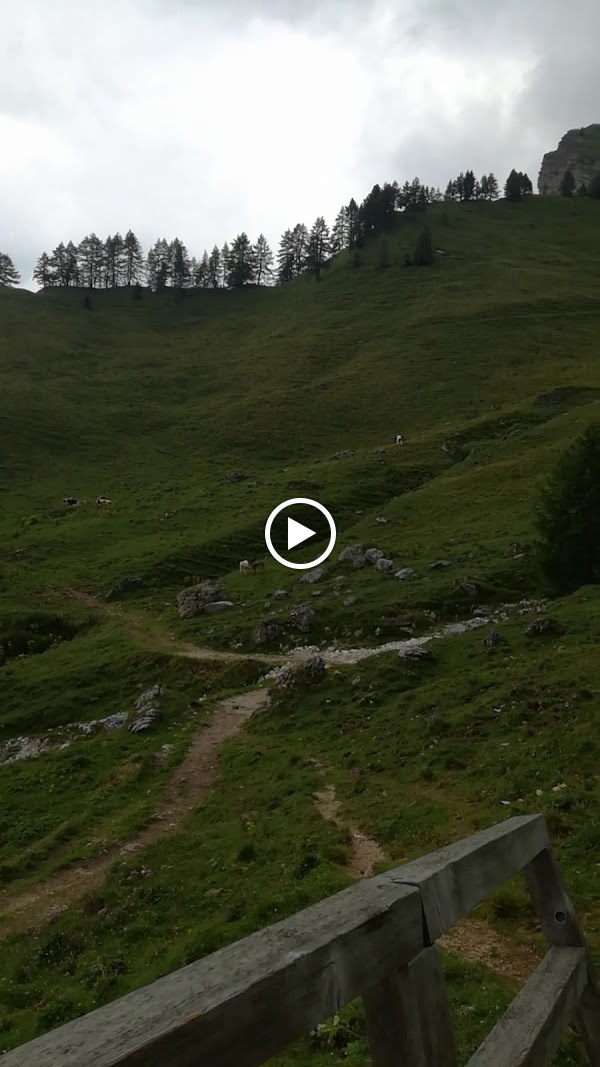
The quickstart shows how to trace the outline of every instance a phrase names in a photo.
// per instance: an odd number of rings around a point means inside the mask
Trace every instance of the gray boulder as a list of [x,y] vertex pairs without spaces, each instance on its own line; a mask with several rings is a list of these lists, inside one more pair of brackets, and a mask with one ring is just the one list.
[[326,671],[326,663],[322,656],[316,655],[308,660],[304,667],[303,672],[304,677],[308,680],[313,680],[321,676]]
[[484,646],[488,652],[492,651],[501,646],[507,644],[506,638],[496,629],[492,629],[486,636],[483,641]]
[[300,580],[300,584],[313,584],[320,581],[325,576],[325,570],[320,568],[316,568],[306,572]]
[[204,613],[209,615],[214,614],[218,614],[229,610],[234,607],[233,602],[225,600],[220,601],[212,601],[204,606]]
[[314,610],[307,605],[303,604],[295,604],[290,607],[290,620],[297,629],[304,633],[308,633],[312,629],[314,622],[316,616]]
[[133,721],[129,728],[129,732],[136,733],[145,731],[151,728],[160,718],[161,713],[158,708],[148,707],[140,717]]
[[354,595],[350,595],[343,600],[343,604],[345,607],[349,607],[355,604],[358,598]]
[[392,572],[394,565],[392,560],[381,557],[376,560],[374,566],[377,571],[382,574],[388,574]]
[[451,566],[451,562],[444,559],[433,561],[433,562],[428,565],[428,570],[437,570],[445,568]]
[[403,581],[418,577],[417,574],[413,569],[409,567],[405,567],[396,572],[394,576],[397,580]]
[[473,598],[477,596],[479,592],[479,588],[478,584],[472,581],[464,580],[459,583],[460,589],[469,596]]
[[419,646],[410,647],[399,652],[399,658],[405,658],[416,661],[429,661],[433,660],[432,653],[427,648]]
[[354,569],[360,569],[364,567],[366,562],[363,545],[359,544],[348,546],[340,553],[338,558],[339,562],[346,562],[351,563]]
[[291,688],[295,683],[297,674],[296,669],[288,665],[283,667],[278,671],[276,679],[276,684],[278,688],[283,689]]
[[158,684],[156,684],[140,695],[135,704],[136,710],[143,710],[160,700],[162,696],[162,687]]
[[493,614],[492,608],[487,605],[480,605],[478,606],[474,606],[471,610],[471,616],[475,618],[487,618]]
[[283,589],[277,589],[271,594],[272,600],[280,601],[288,598],[288,594],[287,590]]
[[559,635],[563,633],[563,628],[555,618],[548,616],[537,617],[526,629],[524,633],[528,636]]
[[374,565],[380,559],[384,557],[383,551],[377,548],[373,547],[368,549],[365,553],[365,558],[367,562]]
[[217,601],[223,601],[227,599],[227,592],[220,582],[206,579],[197,585],[181,591],[177,597],[177,605],[179,616],[183,618],[191,618],[204,612],[206,604]]
[[525,550],[524,546],[521,543],[515,542],[510,544],[507,548],[504,553],[504,558],[516,558],[524,554]]
[[105,729],[110,731],[123,728],[127,725],[128,717],[128,712],[121,712],[109,716],[105,719],[103,724]]
[[270,618],[259,623],[254,630],[252,634],[252,639],[256,645],[268,644],[277,640],[281,634],[281,628],[278,622],[274,619]]

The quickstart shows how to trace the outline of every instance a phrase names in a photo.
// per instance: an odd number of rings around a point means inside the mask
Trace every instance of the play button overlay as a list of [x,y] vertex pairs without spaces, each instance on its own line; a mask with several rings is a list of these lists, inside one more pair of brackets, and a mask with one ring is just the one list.
[[[267,520],[265,527],[265,541],[270,554],[285,567],[296,570],[310,569],[323,562],[333,551],[337,535],[335,523],[329,511],[316,500],[298,497],[285,500],[272,511]],[[301,559],[309,548],[307,544],[312,538],[320,549],[324,541],[328,546],[316,556],[307,561],[297,562],[287,556],[301,546],[307,546],[301,554]]]
[[316,532],[291,518],[287,519],[287,549],[291,550],[309,538],[315,536]]

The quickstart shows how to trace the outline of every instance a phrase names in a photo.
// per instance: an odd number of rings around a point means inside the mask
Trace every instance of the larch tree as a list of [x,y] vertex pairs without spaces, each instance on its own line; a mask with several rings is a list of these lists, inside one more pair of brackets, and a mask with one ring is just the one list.
[[230,254],[230,250],[228,242],[225,242],[220,253],[220,258],[218,278],[218,287],[226,288],[228,286],[227,275],[227,265],[229,261]]
[[241,288],[253,282],[255,277],[255,262],[254,249],[246,233],[242,232],[232,242],[226,267],[227,273],[227,283],[230,288]]
[[144,260],[142,247],[138,239],[131,229],[125,234],[123,249],[123,262],[124,284],[128,286],[138,284],[143,275]]
[[297,277],[305,270],[309,236],[307,226],[302,223],[297,223],[292,230],[293,260],[293,276]]
[[105,245],[96,234],[92,233],[83,238],[77,249],[77,259],[80,273],[81,283],[90,288],[99,287],[102,283],[102,279],[105,267]]
[[255,265],[255,278],[256,284],[261,285],[269,284],[273,273],[273,254],[271,249],[265,236],[261,232],[253,249]]
[[277,282],[282,285],[290,281],[294,278],[294,243],[292,231],[288,228],[284,233],[281,238],[279,249],[277,255]]
[[9,255],[5,253],[0,253],[0,287],[10,287],[19,284],[20,279],[20,275]]
[[510,173],[506,181],[504,189],[504,195],[507,201],[512,202],[520,202],[522,198],[522,185],[523,175],[513,168]]
[[331,233],[331,252],[335,255],[349,247],[349,232],[348,209],[344,204],[340,209],[335,219]]
[[43,253],[39,258],[33,272],[33,279],[40,287],[45,288],[52,287],[55,283],[55,278],[50,259],[47,253]]
[[309,271],[314,274],[315,280],[319,283],[322,269],[330,257],[330,238],[329,229],[325,221],[324,217],[320,216],[315,221],[310,232],[307,246],[306,261],[306,266]]
[[187,248],[179,238],[175,238],[171,243],[169,250],[172,285],[177,289],[182,289],[188,286],[190,282],[190,258]]
[[206,284],[213,289],[219,288],[222,283],[222,257],[221,252],[216,244],[215,244],[207,260],[207,279]]
[[576,184],[574,175],[571,169],[567,168],[561,180],[559,190],[562,197],[572,198],[575,191]]
[[348,248],[354,247],[360,235],[360,228],[359,209],[357,203],[353,197],[347,206],[346,210],[348,230]]

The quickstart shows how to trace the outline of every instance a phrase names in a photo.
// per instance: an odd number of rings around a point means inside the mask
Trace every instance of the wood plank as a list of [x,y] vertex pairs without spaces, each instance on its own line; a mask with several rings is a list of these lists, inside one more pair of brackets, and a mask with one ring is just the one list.
[[575,1007],[587,982],[587,964],[585,948],[551,948],[536,970],[475,1054],[469,1061],[467,1067],[544,1067],[552,1061],[574,1012]]
[[4,1055],[1,1067],[179,1067],[256,1067],[360,994],[364,988],[406,963],[423,949],[422,908],[418,889],[392,884],[383,886],[371,878],[295,915],[254,934]]
[[[549,943],[554,946],[586,947],[585,938],[572,902],[569,896],[557,861],[551,849],[547,848],[532,860],[523,871],[541,927]],[[575,1023],[591,1064],[600,1067],[600,985],[589,951],[587,957],[588,981],[580,1002],[575,1011]]]
[[545,820],[540,814],[513,818],[377,877],[382,882],[417,886],[421,889],[428,942],[432,943],[508,879],[518,872],[549,844]]
[[411,962],[369,989],[363,996],[367,1029],[373,1067],[396,1067],[403,1063],[416,1067],[456,1067],[456,1048],[439,950],[436,945],[425,949]]

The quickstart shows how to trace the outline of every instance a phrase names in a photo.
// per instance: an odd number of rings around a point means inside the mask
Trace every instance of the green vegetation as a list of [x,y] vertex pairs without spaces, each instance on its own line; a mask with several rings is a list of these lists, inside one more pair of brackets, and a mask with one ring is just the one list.
[[[592,198],[526,198],[521,203],[449,202],[397,217],[385,238],[385,271],[379,241],[342,255],[320,274],[283,287],[209,292],[94,291],[91,314],[76,287],[38,294],[0,289],[0,503],[1,643],[16,652],[2,662],[1,743],[22,734],[37,737],[133,707],[138,694],[158,681],[166,688],[163,719],[144,735],[121,732],[72,736],[70,747],[0,768],[2,892],[14,894],[150,824],[175,768],[220,696],[254,686],[267,668],[257,662],[185,659],[176,642],[256,653],[251,631],[265,617],[281,622],[281,648],[304,642],[367,646],[404,637],[407,615],[417,633],[470,616],[474,604],[498,605],[543,595],[534,551],[536,503],[569,446],[596,419],[600,387],[597,361],[599,205]],[[600,954],[600,907],[597,823],[599,781],[593,743],[599,726],[599,588],[590,583],[546,606],[557,627],[546,634],[525,634],[533,615],[514,611],[497,625],[505,641],[490,650],[482,642],[490,627],[431,643],[432,661],[410,663],[391,653],[330,669],[322,682],[281,692],[222,748],[219,779],[172,834],[113,864],[106,882],[45,925],[8,935],[0,977],[0,1047],[6,1049],[348,885],[351,835],[320,816],[313,795],[328,782],[335,787],[343,818],[380,842],[387,867],[517,813],[542,811],[595,955]],[[313,495],[334,512],[339,542],[321,583],[309,587],[270,560],[257,575],[239,575],[238,560],[262,557],[265,517],[282,498]],[[516,983],[451,954],[445,962],[463,1061],[506,1004]],[[361,1014],[354,1004],[323,1029],[275,1061],[282,1065],[368,1063]],[[516,881],[478,910],[512,945],[539,941],[525,892]],[[179,619],[176,593],[201,579],[221,578],[235,607],[223,615]],[[371,543],[418,576],[402,582],[336,561],[341,547]],[[403,270],[426,220],[437,255],[429,270]],[[299,601],[315,608],[315,627],[308,636],[292,628],[288,606]],[[585,1062],[569,1041],[558,1063]],[[441,448],[447,441],[462,449],[460,463]],[[89,502],[69,510],[61,502],[69,494]],[[277,587],[289,591],[288,601],[269,600]],[[390,444],[398,431],[406,437],[403,449]],[[114,503],[96,508],[101,493]]]

